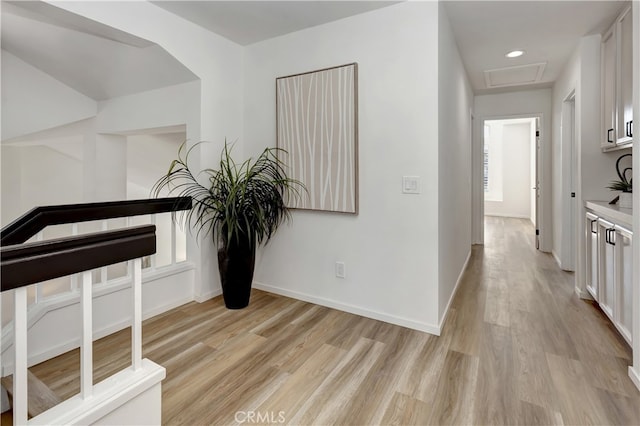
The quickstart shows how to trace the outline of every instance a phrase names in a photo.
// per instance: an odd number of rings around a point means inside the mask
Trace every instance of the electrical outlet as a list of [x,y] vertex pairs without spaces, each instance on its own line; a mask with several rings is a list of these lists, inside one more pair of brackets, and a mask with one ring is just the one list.
[[346,276],[346,267],[344,262],[338,261],[335,265],[335,271],[336,277],[341,278],[345,278]]

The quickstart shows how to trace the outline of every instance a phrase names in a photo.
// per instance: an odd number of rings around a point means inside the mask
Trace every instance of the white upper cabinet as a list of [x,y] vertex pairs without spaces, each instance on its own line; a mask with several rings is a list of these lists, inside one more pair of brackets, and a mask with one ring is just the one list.
[[627,9],[620,19],[618,24],[619,48],[619,75],[618,94],[617,117],[617,144],[624,144],[632,142],[633,118],[633,111],[632,107],[633,103],[632,89],[633,81],[633,49],[632,42],[633,26],[631,9]]
[[604,151],[629,146],[633,139],[632,102],[632,58],[632,19],[631,8],[627,8],[617,19],[614,24],[603,36],[601,57],[602,65],[602,117],[601,146]]
[[602,50],[602,128],[601,147],[604,149],[611,148],[616,146],[616,59],[616,43],[617,39],[615,27],[607,32],[603,38]]

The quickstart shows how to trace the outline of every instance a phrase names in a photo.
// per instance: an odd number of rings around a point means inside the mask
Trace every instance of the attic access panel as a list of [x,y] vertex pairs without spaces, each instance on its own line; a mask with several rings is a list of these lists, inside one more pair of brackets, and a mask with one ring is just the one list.
[[522,85],[531,84],[540,82],[546,65],[546,61],[545,63],[539,63],[524,65],[508,67],[484,71],[485,82],[487,88],[495,88]]

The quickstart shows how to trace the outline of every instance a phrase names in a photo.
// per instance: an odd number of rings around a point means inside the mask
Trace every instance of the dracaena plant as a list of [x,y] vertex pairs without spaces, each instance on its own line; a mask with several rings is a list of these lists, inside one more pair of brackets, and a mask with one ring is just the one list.
[[[229,243],[247,241],[252,245],[268,241],[281,223],[290,217],[290,212],[286,205],[289,200],[300,196],[305,189],[302,183],[287,176],[281,157],[287,152],[278,148],[266,148],[256,160],[249,159],[239,164],[231,156],[232,147],[225,141],[218,169],[205,169],[196,173],[191,170],[188,163],[189,155],[202,141],[186,150],[186,142],[179,147],[177,159],[171,162],[168,172],[157,181],[152,190],[153,195],[157,197],[166,189],[172,195],[192,197],[194,207],[184,213],[184,220],[196,230],[198,235],[203,232],[219,238],[224,247],[228,247]],[[202,174],[207,175],[208,187],[201,184],[197,178]]]
[[607,188],[613,190],[620,191],[628,193],[632,193],[632,177],[627,178],[627,173],[632,174],[632,167],[624,168],[621,172],[620,167],[620,163],[622,159],[628,156],[631,156],[631,154],[624,154],[617,159],[616,165],[616,169],[619,179],[611,182]]

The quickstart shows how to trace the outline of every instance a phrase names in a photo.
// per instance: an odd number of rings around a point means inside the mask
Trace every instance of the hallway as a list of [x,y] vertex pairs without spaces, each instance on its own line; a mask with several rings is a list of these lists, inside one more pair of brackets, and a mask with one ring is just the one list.
[[[574,295],[572,276],[559,270],[552,256],[534,250],[532,226],[522,219],[486,218],[486,248],[474,247],[471,261],[446,322],[443,335],[437,337],[393,325],[255,290],[250,307],[240,311],[226,311],[220,297],[201,304],[190,303],[144,322],[144,355],[167,368],[167,377],[163,383],[163,422],[167,424],[231,424],[245,421],[236,414],[251,411],[296,424],[640,424],[640,395],[626,375],[631,351],[598,309]],[[33,367],[31,371],[65,399],[79,391],[77,350]],[[94,343],[94,382],[130,364],[130,331],[125,330]]]
[[602,313],[591,302],[580,300],[574,292],[573,275],[560,270],[552,256],[535,250],[534,230],[529,220],[495,217],[485,217],[485,247],[475,246],[471,262],[451,311],[444,338],[451,335],[450,349],[478,359],[473,424],[640,424],[640,394],[627,376],[627,368],[631,361],[631,350]]

